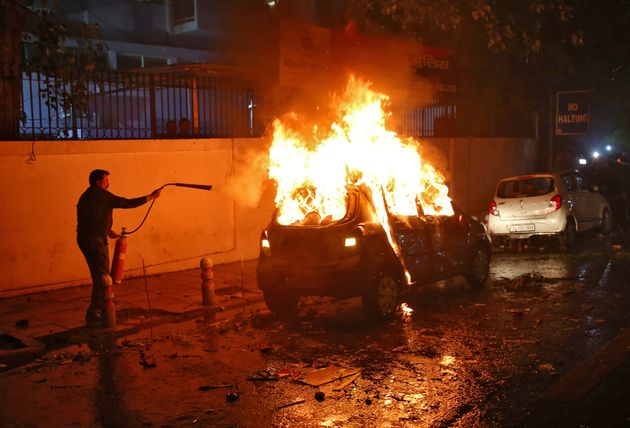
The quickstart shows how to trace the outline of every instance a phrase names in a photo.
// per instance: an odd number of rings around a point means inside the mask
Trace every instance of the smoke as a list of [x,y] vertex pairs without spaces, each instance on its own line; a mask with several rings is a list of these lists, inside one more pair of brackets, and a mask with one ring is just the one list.
[[238,154],[234,162],[234,174],[229,177],[223,189],[223,192],[234,198],[237,204],[247,208],[254,208],[258,206],[266,184],[268,182],[267,169],[269,161],[268,154],[268,147],[263,147],[260,152],[251,151],[240,154]]

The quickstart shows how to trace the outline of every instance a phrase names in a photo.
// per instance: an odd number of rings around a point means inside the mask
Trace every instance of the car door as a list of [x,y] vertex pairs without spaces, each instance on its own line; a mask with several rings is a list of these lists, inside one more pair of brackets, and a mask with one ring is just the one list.
[[600,199],[598,194],[594,190],[590,183],[579,173],[575,173],[574,178],[576,183],[579,196],[577,197],[576,208],[576,215],[580,224],[579,229],[583,230],[591,228],[599,224],[600,208]]
[[432,218],[431,229],[431,236],[433,252],[436,267],[439,271],[438,273],[440,277],[446,277],[458,274],[464,271],[467,260],[470,225],[465,215],[454,205],[454,215],[450,216],[436,216]]
[[434,272],[431,242],[430,237],[429,226],[424,218],[419,216],[408,216],[403,219],[399,218],[393,220],[392,225],[395,232],[397,241],[399,246],[407,268],[411,276],[412,282],[425,283],[430,282],[434,280]]

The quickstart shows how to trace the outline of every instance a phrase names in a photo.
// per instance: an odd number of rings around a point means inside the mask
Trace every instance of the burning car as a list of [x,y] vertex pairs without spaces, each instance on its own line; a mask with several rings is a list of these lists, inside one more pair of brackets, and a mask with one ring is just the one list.
[[382,319],[395,314],[401,294],[417,283],[427,283],[462,273],[473,285],[482,285],[487,276],[490,254],[489,239],[484,226],[452,204],[444,176],[425,159],[420,143],[408,137],[403,138],[387,128],[387,96],[370,90],[369,83],[351,77],[343,96],[333,98],[335,111],[324,116],[334,120],[328,128],[317,124],[308,129],[304,119],[293,113],[274,121],[273,141],[269,151],[268,177],[276,184],[275,213],[261,237],[258,270],[258,284],[270,309],[277,314],[291,314],[295,309],[301,295],[325,295],[341,297],[362,296],[368,312]]
[[429,283],[462,274],[473,287],[482,286],[488,277],[490,256],[490,242],[484,226],[472,217],[455,207],[452,216],[423,216],[420,206],[418,216],[390,216],[391,229],[400,253],[400,258],[390,243],[385,228],[378,220],[369,188],[352,186],[348,190],[346,215],[339,220],[322,219],[315,213],[307,214],[303,220],[290,225],[279,224],[275,215],[261,236],[259,261],[257,271],[259,287],[263,290],[265,303],[275,314],[288,315],[295,311],[300,296],[314,295],[344,298],[361,296],[367,313],[377,318],[389,318],[396,312],[402,294],[412,289],[414,285]]

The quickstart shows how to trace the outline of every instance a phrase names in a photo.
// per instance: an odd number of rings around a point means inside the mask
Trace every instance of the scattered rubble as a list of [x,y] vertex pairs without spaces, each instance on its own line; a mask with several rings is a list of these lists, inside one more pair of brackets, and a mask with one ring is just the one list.
[[505,290],[510,291],[516,291],[540,287],[544,282],[552,282],[538,273],[527,273],[516,277],[512,279],[502,278],[501,281]]
[[538,369],[549,373],[555,373],[555,369],[553,365],[550,363],[543,363],[538,365]]
[[334,366],[331,366],[320,369],[314,370],[303,377],[300,381],[302,383],[313,386],[318,387],[332,382],[341,380],[347,377],[356,375],[361,373],[361,368],[346,368]]
[[304,399],[298,399],[294,401],[286,404],[281,405],[275,408],[278,410],[282,409],[296,405],[305,403],[307,401]]
[[234,385],[230,384],[214,384],[212,385],[203,385],[198,388],[199,391],[208,391],[217,389],[230,388]]
[[279,377],[268,370],[259,370],[253,375],[247,378],[248,381],[278,381]]
[[273,350],[273,349],[272,345],[266,342],[262,342],[260,343],[259,344],[259,351],[262,353],[267,353]]
[[146,368],[153,368],[157,367],[156,361],[154,357],[149,355],[145,355],[145,353],[144,352],[140,352],[140,360],[139,364]]
[[238,401],[240,397],[240,394],[235,392],[228,392],[226,395],[226,401],[232,403]]

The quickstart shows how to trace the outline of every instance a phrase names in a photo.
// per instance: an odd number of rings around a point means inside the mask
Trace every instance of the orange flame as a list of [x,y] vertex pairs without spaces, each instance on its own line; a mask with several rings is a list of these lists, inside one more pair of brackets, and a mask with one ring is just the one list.
[[293,113],[287,116],[285,123],[277,118],[274,122],[273,143],[270,150],[269,177],[277,183],[276,205],[279,210],[278,223],[287,225],[302,221],[309,213],[317,213],[319,218],[333,221],[341,219],[346,214],[346,184],[366,185],[371,191],[379,221],[390,235],[387,212],[396,215],[417,215],[417,203],[426,215],[452,215],[453,211],[444,177],[429,164],[421,160],[418,144],[412,139],[402,139],[394,132],[385,128],[386,113],[383,108],[389,99],[386,95],[373,92],[370,88],[370,84],[352,76],[341,99],[335,100],[336,118],[321,138],[322,131],[316,127],[312,127],[312,135],[303,135],[286,124],[300,119]]

